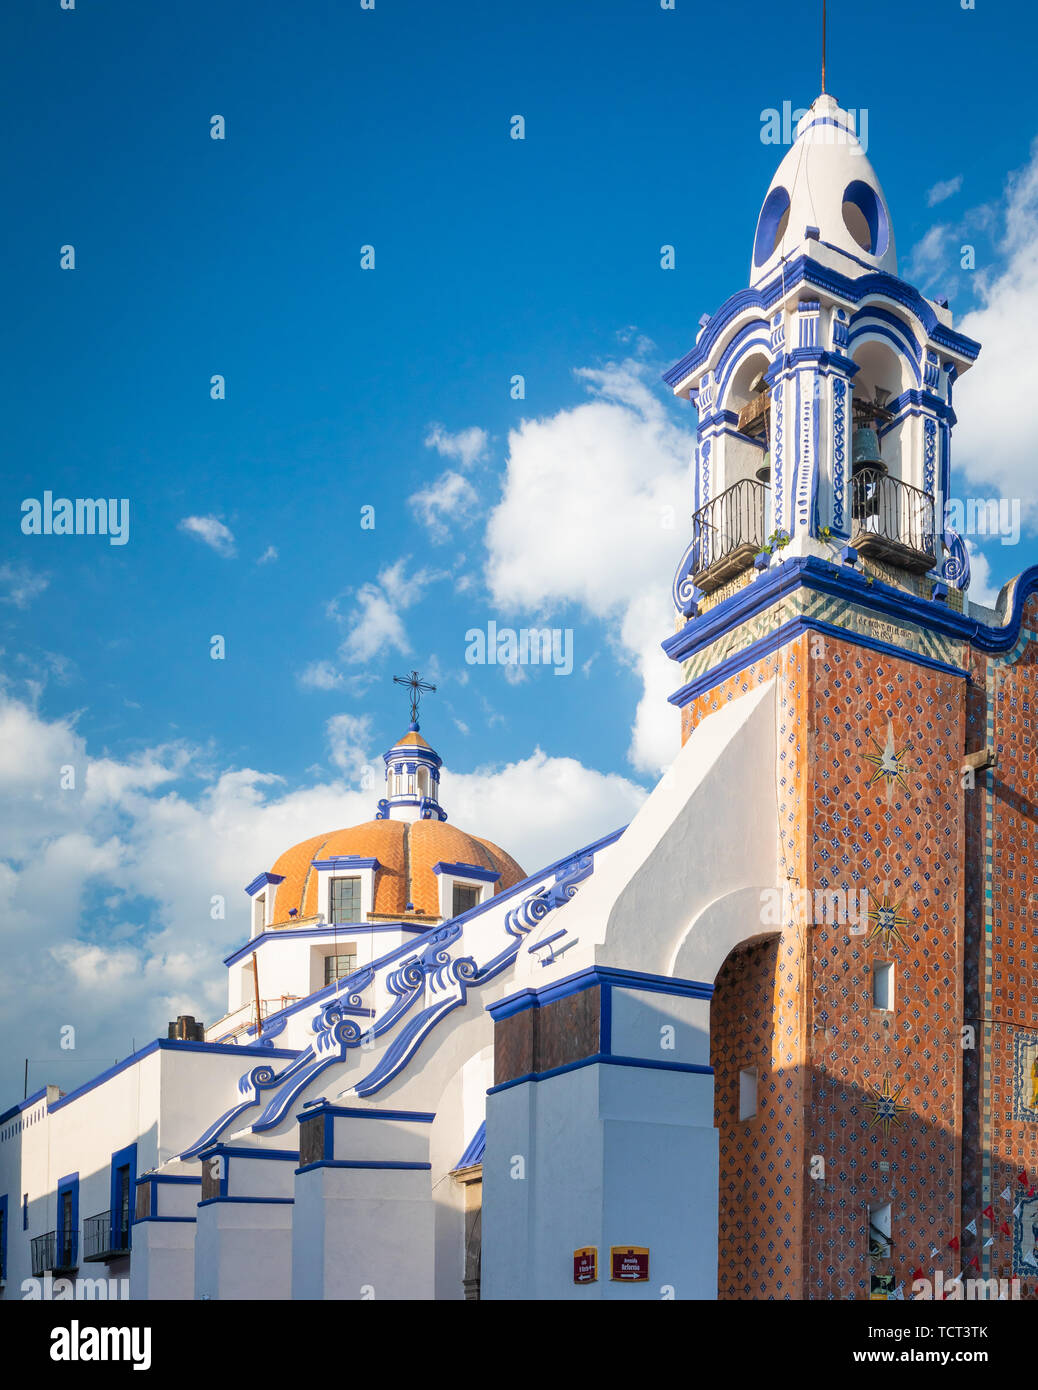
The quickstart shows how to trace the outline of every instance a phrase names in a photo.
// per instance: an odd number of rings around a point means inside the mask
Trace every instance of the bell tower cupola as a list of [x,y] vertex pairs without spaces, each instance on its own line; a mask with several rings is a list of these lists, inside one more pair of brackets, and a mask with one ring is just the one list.
[[422,680],[416,670],[405,677],[394,677],[394,682],[409,689],[411,720],[408,730],[383,756],[386,767],[386,794],[378,803],[376,819],[392,819],[411,821],[434,819],[445,822],[447,815],[439,803],[439,788],[442,760],[420,734],[418,720],[419,705],[422,694],[435,692],[436,686]]
[[943,522],[949,485],[953,384],[978,355],[979,345],[955,331],[946,300],[928,298],[899,277],[893,223],[884,192],[865,152],[867,125],[825,93],[803,114],[763,201],[753,238],[748,285],[702,319],[694,347],[664,377],[677,396],[689,400],[699,413],[694,461],[692,535],[674,581],[675,604],[686,619],[787,559],[815,557],[846,564],[848,552],[886,567],[917,590],[923,579],[964,590],[969,578],[965,545]]

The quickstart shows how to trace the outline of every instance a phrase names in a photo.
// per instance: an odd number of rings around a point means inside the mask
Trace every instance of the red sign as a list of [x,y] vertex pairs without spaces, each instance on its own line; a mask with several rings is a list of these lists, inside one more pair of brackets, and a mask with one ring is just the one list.
[[597,1281],[597,1247],[586,1247],[573,1251],[573,1280],[575,1284],[583,1284]]
[[636,1282],[647,1281],[649,1277],[649,1249],[645,1247],[611,1247],[611,1279],[615,1281]]

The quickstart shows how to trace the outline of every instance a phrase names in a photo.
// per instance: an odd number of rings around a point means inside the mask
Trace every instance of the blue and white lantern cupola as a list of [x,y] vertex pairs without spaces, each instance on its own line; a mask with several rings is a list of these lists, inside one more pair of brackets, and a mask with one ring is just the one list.
[[954,331],[946,300],[929,300],[898,276],[894,233],[886,198],[855,130],[855,119],[823,94],[798,121],[795,138],[774,176],[760,212],[753,244],[749,284],[703,320],[693,349],[664,376],[676,394],[689,400],[698,411],[692,537],[675,578],[674,601],[688,618],[707,596],[752,582],[753,573],[785,558],[815,555],[832,559],[848,546],[917,583],[924,574],[964,589],[969,580],[965,546],[943,523],[949,480],[953,382],[976,358],[980,345]]
[[442,760],[420,734],[417,722],[412,722],[406,734],[383,755],[386,766],[386,796],[378,802],[376,819],[393,819],[413,822],[430,819],[445,821],[448,815],[440,805],[438,797]]

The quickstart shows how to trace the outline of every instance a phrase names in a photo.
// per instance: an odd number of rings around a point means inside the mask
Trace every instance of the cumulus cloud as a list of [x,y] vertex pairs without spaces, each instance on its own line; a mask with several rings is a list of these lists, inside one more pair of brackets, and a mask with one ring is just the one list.
[[433,424],[424,442],[427,447],[434,450],[444,457],[456,460],[466,470],[485,457],[489,442],[489,437],[486,431],[478,427],[471,427],[453,434],[449,432],[440,424]]
[[987,557],[971,539],[966,537],[965,542],[970,558],[971,577],[969,595],[971,601],[993,608],[997,601],[999,587],[992,582],[991,566]]
[[974,481],[985,495],[993,488],[1003,497],[1021,499],[1025,523],[1036,524],[1034,440],[1038,434],[1038,395],[1031,380],[1032,349],[1029,329],[1038,311],[1038,142],[1036,138],[1028,164],[1009,177],[1000,216],[999,259],[993,267],[976,271],[976,288],[981,307],[965,315],[957,326],[964,333],[980,341],[983,349],[977,362],[955,387],[955,405],[958,423],[955,431],[953,461],[958,472]]
[[[249,922],[243,886],[287,848],[310,836],[372,819],[378,791],[354,789],[343,779],[320,780],[290,792],[271,772],[243,767],[212,773],[209,757],[180,744],[149,750],[128,761],[93,756],[72,718],[46,719],[21,702],[0,697],[0,953],[5,965],[0,975],[0,1103],[17,1097],[22,1085],[22,1058],[31,1056],[30,1087],[53,1081],[67,1090],[102,1070],[97,1059],[127,1055],[131,1041],[164,1035],[166,1020],[189,1012],[211,1024],[225,1012],[227,987],[222,958],[248,937]],[[538,751],[523,761],[444,776],[443,796],[453,822],[498,842],[531,872],[630,820],[644,796],[641,787]],[[333,761],[351,775],[372,756],[370,726],[364,717],[338,715],[326,727]],[[67,1023],[76,1029],[76,1050],[61,1051],[58,1030]],[[61,768],[76,768],[75,788],[61,790]]]
[[332,762],[343,774],[352,779],[358,776],[367,762],[367,752],[372,734],[370,716],[341,713],[329,719],[325,727]]
[[456,534],[457,528],[469,527],[478,516],[478,495],[469,480],[455,470],[448,470],[428,486],[410,497],[409,504],[417,519],[426,526],[434,543],[443,544]]
[[933,207],[951,197],[959,191],[963,182],[963,176],[960,174],[952,178],[935,183],[928,191],[926,197],[927,205]]
[[330,604],[330,613],[346,625],[347,633],[339,649],[340,658],[349,663],[365,662],[390,649],[406,654],[411,650],[401,612],[419,601],[427,587],[437,580],[446,577],[445,573],[423,568],[408,574],[407,569],[408,557],[402,557],[378,573],[378,583],[367,583],[357,591],[355,607],[344,617],[336,603]]
[[183,518],[178,524],[178,529],[194,536],[222,556],[229,558],[236,554],[235,538],[229,528],[217,518],[211,516],[191,516]]
[[919,242],[914,245],[903,262],[902,273],[910,282],[917,284],[926,292],[952,270],[953,258],[959,251],[959,238],[954,228],[948,224],[938,224],[931,227]]
[[660,394],[652,385],[655,373],[641,361],[628,359],[577,372],[593,399],[544,419],[526,420],[511,433],[503,495],[488,522],[486,579],[500,618],[519,611],[553,627],[567,625],[559,619],[570,602],[606,623],[618,657],[638,672],[643,686],[628,754],[636,768],[652,773],[670,765],[679,747],[679,718],[665,698],[680,682],[680,673],[658,645],[674,628],[670,583],[686,539],[679,526],[689,507],[688,465],[694,436],[674,423]]
[[324,660],[318,660],[310,663],[297,677],[297,682],[303,689],[313,689],[326,691],[339,688],[344,684],[344,677],[331,662]]

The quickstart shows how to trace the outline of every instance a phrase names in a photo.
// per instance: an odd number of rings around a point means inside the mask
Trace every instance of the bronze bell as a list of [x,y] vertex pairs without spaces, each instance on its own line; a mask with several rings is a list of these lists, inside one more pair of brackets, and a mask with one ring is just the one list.
[[877,431],[870,426],[860,426],[854,429],[852,451],[852,465],[855,470],[861,467],[883,467]]
[[771,460],[770,451],[766,451],[764,455],[762,464],[756,471],[756,479],[762,483],[769,484],[771,476]]

